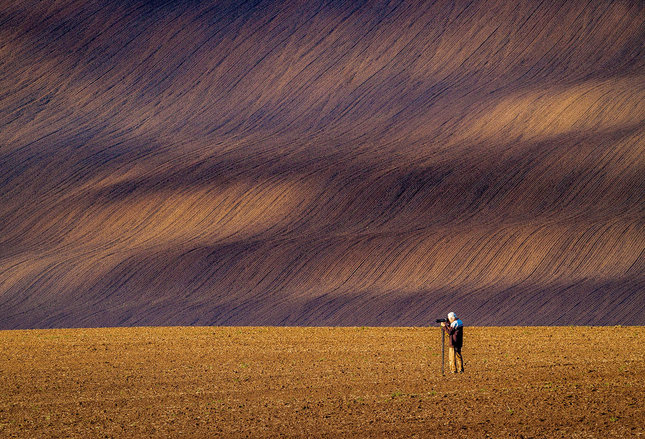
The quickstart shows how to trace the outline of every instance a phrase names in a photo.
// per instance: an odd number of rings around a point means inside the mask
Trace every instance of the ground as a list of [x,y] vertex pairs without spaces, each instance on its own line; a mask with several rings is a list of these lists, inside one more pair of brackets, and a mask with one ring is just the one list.
[[645,437],[645,413],[642,396],[645,392],[645,327],[466,327],[464,348],[465,374],[442,376],[440,332],[437,327],[385,328],[147,327],[131,328],[0,331],[0,437],[463,437],[608,438]]

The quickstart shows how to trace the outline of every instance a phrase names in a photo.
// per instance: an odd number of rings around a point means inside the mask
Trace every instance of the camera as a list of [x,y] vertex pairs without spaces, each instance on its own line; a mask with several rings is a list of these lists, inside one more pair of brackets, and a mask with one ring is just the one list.
[[448,319],[436,319],[436,323],[448,322]]

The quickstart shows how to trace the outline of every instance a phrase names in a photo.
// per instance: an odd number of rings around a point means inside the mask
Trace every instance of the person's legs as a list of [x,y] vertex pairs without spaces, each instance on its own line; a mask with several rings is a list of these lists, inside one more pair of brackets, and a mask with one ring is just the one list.
[[464,371],[463,364],[463,359],[461,351],[461,347],[457,349],[456,348],[454,354],[455,358],[456,366],[455,370],[462,372]]
[[455,363],[455,350],[453,347],[449,347],[449,366],[450,370],[452,373],[456,373],[457,369]]

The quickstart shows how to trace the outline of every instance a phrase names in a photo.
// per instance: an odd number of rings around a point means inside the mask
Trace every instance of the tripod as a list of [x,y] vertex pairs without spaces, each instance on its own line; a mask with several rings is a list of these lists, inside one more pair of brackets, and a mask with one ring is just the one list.
[[440,326],[441,336],[441,374],[445,376],[444,368],[445,348],[445,333],[442,326],[441,328]]

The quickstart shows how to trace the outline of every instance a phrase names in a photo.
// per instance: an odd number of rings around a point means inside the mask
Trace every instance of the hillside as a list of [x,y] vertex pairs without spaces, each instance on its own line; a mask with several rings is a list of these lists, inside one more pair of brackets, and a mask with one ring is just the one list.
[[0,2],[0,328],[157,325],[424,325],[454,308],[469,325],[645,324],[645,8],[641,1],[573,2],[436,1],[430,2],[290,1],[213,2],[56,0],[51,2]]

